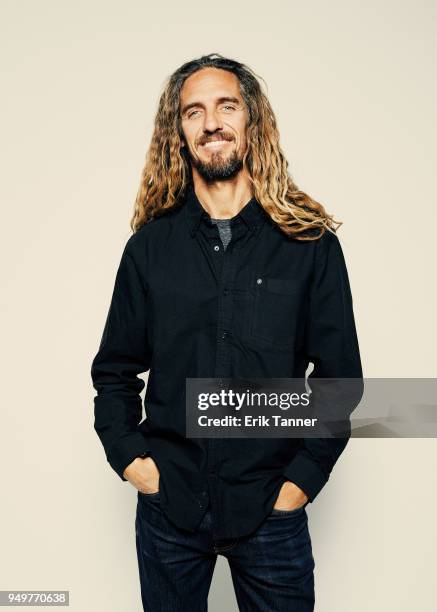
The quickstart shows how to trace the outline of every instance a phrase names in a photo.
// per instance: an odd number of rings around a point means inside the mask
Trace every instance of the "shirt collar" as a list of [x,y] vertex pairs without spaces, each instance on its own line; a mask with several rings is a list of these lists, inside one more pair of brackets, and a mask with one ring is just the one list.
[[[208,225],[212,225],[211,218],[207,211],[202,206],[195,192],[193,184],[190,183],[186,191],[184,207],[186,212],[186,217],[189,223],[191,236],[194,237],[196,232],[199,228],[201,221],[204,220]],[[264,222],[267,216],[263,208],[256,198],[252,197],[240,211],[231,221],[231,228],[242,221],[249,229],[253,230]]]

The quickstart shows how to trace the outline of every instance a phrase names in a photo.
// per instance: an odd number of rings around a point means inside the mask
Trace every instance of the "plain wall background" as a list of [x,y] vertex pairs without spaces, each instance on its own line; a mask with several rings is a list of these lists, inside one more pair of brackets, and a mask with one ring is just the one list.
[[[158,99],[166,77],[184,61],[215,51],[247,63],[266,80],[292,174],[298,186],[323,203],[344,224],[339,232],[349,272],[364,370],[366,377],[435,377],[435,318],[436,136],[436,3],[428,1],[239,2],[140,2],[39,0],[35,1],[1,1],[2,134],[1,345],[2,374],[0,446],[2,474],[0,589],[69,589],[72,611],[142,611],[134,539],[136,490],[111,471],[93,427],[93,396],[89,367],[99,343],[122,249],[130,234],[129,224]],[[307,508],[316,564],[316,612],[435,611],[436,488],[437,448],[435,439],[352,439],[322,492]],[[237,610],[226,560],[219,557],[209,599],[212,612]]]

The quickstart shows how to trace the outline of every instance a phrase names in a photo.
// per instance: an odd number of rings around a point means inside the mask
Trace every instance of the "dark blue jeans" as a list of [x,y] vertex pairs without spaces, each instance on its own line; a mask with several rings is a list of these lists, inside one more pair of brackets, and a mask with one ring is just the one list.
[[143,608],[145,612],[207,612],[207,599],[218,554],[225,556],[229,563],[235,594],[240,612],[314,612],[314,561],[305,506],[290,511],[274,509],[252,535],[230,540],[214,541],[211,534],[211,513],[208,509],[196,533],[190,533],[175,526],[164,514],[160,506],[160,493],[146,494],[138,492],[137,514],[135,522],[137,551]]

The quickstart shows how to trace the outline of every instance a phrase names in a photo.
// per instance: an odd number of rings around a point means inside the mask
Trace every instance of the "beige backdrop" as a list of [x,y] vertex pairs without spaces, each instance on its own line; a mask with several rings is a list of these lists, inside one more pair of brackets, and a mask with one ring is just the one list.
[[[111,471],[93,427],[93,395],[89,370],[101,335],[122,248],[131,233],[128,226],[159,94],[166,76],[183,62],[205,53],[218,52],[248,63],[265,79],[295,181],[345,223],[339,231],[349,271],[365,375],[369,377],[435,377],[435,285],[436,163],[436,5],[433,1],[335,2],[201,2],[31,1],[1,1],[2,135],[2,202],[1,458],[2,474],[0,589],[69,589],[74,612],[141,612],[134,536],[135,490]],[[328,483],[308,512],[315,559],[317,612],[431,612],[435,611],[436,480],[437,446],[435,439],[351,440]],[[210,611],[237,611],[227,563],[219,557],[210,596]]]

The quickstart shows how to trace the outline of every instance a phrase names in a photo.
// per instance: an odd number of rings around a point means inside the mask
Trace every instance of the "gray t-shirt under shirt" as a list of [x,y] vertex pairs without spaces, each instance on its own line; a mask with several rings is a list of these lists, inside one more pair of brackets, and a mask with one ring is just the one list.
[[231,240],[231,230],[230,223],[231,219],[217,219],[211,218],[211,221],[217,225],[220,236],[225,250],[227,246]]

